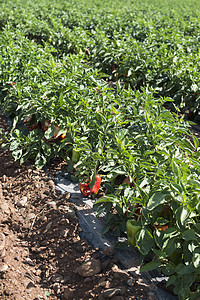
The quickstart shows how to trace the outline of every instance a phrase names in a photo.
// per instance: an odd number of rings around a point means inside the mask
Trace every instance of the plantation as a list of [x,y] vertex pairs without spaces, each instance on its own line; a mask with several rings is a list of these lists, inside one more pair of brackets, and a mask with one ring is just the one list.
[[1,109],[11,122],[11,130],[9,135],[5,135],[2,129],[2,147],[8,147],[14,158],[22,164],[29,159],[34,160],[37,168],[42,169],[53,157],[59,157],[66,161],[71,178],[80,184],[80,189],[83,195],[99,198],[96,202],[97,215],[106,212],[106,223],[103,234],[111,230],[118,236],[127,236],[129,245],[138,248],[142,257],[142,271],[159,270],[168,277],[167,286],[172,286],[174,292],[180,300],[199,299],[200,291],[200,151],[198,139],[190,134],[190,123],[185,120],[185,114],[193,121],[198,122],[200,107],[200,54],[199,50],[200,40],[200,8],[199,1],[160,1],[99,1],[35,1],[27,2],[17,1],[1,1],[0,22],[0,93]]

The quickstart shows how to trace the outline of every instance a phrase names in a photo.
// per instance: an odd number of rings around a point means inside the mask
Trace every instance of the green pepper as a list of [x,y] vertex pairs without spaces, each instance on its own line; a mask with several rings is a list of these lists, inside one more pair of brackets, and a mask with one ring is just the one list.
[[72,152],[72,161],[73,163],[77,163],[79,161],[80,155],[79,151],[77,149],[73,149]]
[[136,224],[138,223],[134,220],[128,220],[126,224],[127,231],[128,243],[131,247],[135,247],[136,245],[136,234],[140,231],[142,227]]

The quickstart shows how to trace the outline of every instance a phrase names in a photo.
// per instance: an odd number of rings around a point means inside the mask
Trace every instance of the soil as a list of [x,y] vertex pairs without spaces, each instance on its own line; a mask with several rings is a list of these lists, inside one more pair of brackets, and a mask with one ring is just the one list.
[[[0,299],[31,300],[48,299],[52,300],[57,299],[104,299],[109,298],[114,300],[133,299],[157,299],[151,292],[144,280],[137,275],[133,278],[121,268],[112,248],[105,248],[103,253],[98,249],[93,249],[86,240],[81,239],[79,235],[81,231],[76,214],[76,208],[70,200],[70,193],[61,194],[56,188],[53,181],[55,173],[67,167],[65,162],[55,161],[48,169],[48,174],[43,170],[37,170],[30,161],[20,166],[18,162],[14,161],[9,151],[0,149],[0,274]],[[1,115],[0,120],[0,127],[8,130],[6,119]]]

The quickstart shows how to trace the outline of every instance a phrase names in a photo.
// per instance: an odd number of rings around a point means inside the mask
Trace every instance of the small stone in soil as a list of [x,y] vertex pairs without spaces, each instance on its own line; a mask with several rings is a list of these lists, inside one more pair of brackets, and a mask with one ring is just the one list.
[[115,253],[115,249],[111,247],[105,247],[103,252],[105,256],[107,256],[112,257]]
[[1,250],[0,253],[0,258],[3,258],[5,256],[6,252],[5,248]]
[[158,299],[154,293],[150,292],[149,291],[147,300],[158,300]]
[[129,278],[127,282],[128,286],[133,287],[135,284],[136,280],[134,278],[130,278],[130,280]]
[[5,263],[1,263],[0,266],[0,272],[3,273],[7,271],[8,267],[9,266]]
[[1,203],[1,208],[2,212],[7,213],[5,214],[10,214],[10,210],[9,206],[6,202],[2,202],[4,203]]
[[57,209],[57,205],[55,201],[51,201],[47,203],[49,207],[56,210]]
[[35,265],[33,261],[29,258],[25,258],[27,259],[25,260],[27,264],[31,265],[29,266],[34,266]]
[[69,207],[65,215],[67,219],[68,218],[73,220],[76,216],[76,214],[74,210],[70,208]]
[[16,205],[19,207],[23,207],[27,205],[28,198],[25,196],[24,196],[18,201],[17,201]]
[[73,291],[69,288],[67,286],[64,290],[63,298],[66,300],[72,299],[73,295]]
[[7,180],[7,179],[6,175],[3,175],[2,178],[2,182],[6,182]]
[[61,275],[57,273],[56,273],[52,275],[51,280],[53,283],[58,283],[63,281],[63,279],[62,275]]
[[79,267],[78,267],[77,271],[80,276],[85,277],[89,277],[97,274],[100,273],[101,269],[101,262],[99,260],[91,259],[87,261]]
[[33,213],[31,213],[27,215],[27,220],[31,220],[35,218],[37,216]]

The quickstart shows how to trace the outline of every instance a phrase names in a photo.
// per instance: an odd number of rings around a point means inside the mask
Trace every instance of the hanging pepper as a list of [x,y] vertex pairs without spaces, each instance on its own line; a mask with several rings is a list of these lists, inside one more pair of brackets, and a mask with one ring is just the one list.
[[91,190],[91,193],[97,194],[99,190],[101,183],[101,179],[100,175],[97,175],[96,178],[94,185]]
[[64,133],[60,135],[60,139],[63,140],[66,138],[66,132],[64,132]]
[[127,231],[128,243],[131,247],[135,247],[136,245],[136,234],[140,231],[142,227],[138,225],[137,226],[137,222],[133,220],[128,220],[126,224]]
[[101,179],[100,175],[97,175],[96,178],[95,182],[93,186],[94,187],[90,187],[90,180],[89,178],[89,182],[85,183],[80,183],[79,186],[80,190],[84,197],[86,197],[92,194],[97,194],[99,190],[101,183]]
[[90,195],[91,195],[91,188],[89,187],[89,183],[80,183],[79,186],[80,190],[84,197],[86,197]]
[[80,154],[78,150],[74,148],[73,147],[72,154],[72,161],[73,163],[77,163],[79,160]]
[[168,227],[167,225],[159,226],[161,225],[156,225],[156,229],[160,230],[161,231],[165,231],[169,228]]

